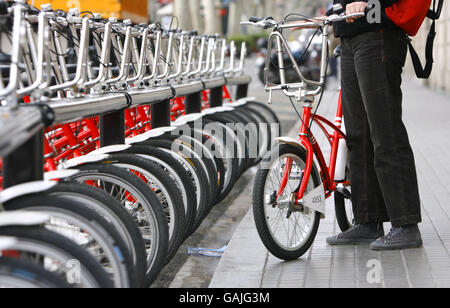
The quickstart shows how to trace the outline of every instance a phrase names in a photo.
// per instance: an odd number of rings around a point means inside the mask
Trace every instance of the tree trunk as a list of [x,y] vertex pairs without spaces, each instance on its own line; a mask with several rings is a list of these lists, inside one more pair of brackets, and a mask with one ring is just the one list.
[[189,2],[185,0],[174,0],[174,14],[178,19],[178,24],[179,28],[187,30],[192,30],[191,15],[186,13],[190,11],[189,6]]
[[202,3],[203,3],[205,18],[205,32],[208,34],[217,34],[215,33],[221,34],[220,23],[220,17],[216,14],[215,0],[203,0]]
[[199,0],[189,0],[189,5],[191,20],[193,29],[198,31],[199,33],[203,33],[204,31],[204,21],[201,15],[201,1]]
[[242,30],[240,23],[241,22],[241,18],[243,14],[243,7],[242,0],[236,0],[232,2],[231,1],[229,8],[229,24],[228,22],[229,35],[233,35],[240,34]]

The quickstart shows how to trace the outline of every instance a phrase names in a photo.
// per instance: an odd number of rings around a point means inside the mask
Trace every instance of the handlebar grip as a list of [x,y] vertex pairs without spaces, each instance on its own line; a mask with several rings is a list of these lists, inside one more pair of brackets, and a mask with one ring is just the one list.
[[253,23],[256,23],[261,21],[265,19],[264,18],[254,17],[250,17],[249,21]]

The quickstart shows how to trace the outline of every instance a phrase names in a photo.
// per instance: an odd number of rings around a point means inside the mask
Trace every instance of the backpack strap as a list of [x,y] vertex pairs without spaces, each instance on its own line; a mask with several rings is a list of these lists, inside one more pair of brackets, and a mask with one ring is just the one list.
[[430,76],[433,68],[434,60],[433,55],[434,43],[436,35],[436,29],[435,20],[433,20],[427,40],[426,47],[426,63],[425,68],[423,67],[419,57],[412,44],[410,39],[408,39],[409,50],[411,55],[412,60],[415,72],[418,78],[423,79],[428,79]]

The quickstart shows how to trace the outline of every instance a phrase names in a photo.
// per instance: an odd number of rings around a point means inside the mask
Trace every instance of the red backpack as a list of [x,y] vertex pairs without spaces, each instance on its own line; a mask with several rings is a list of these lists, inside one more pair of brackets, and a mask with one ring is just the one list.
[[[385,9],[386,15],[390,20],[407,34],[410,36],[414,36],[417,34],[425,19],[427,17],[433,20],[427,40],[426,51],[426,65],[424,69],[418,55],[411,44],[411,40],[409,40],[409,48],[416,74],[419,78],[426,79],[431,75],[434,60],[433,59],[433,47],[436,34],[435,27],[436,29],[435,21],[439,18],[442,11],[443,4],[443,0],[400,0]],[[433,1],[432,10],[430,8]]]

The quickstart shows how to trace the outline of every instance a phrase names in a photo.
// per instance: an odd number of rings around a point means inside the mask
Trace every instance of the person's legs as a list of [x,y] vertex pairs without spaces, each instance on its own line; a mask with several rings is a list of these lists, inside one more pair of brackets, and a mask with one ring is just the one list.
[[344,117],[347,134],[347,144],[349,149],[350,163],[350,176],[352,184],[352,203],[356,226],[350,230],[328,238],[327,243],[331,245],[365,244],[371,243],[385,234],[381,223],[389,220],[388,215],[375,170],[374,165],[374,152],[367,115],[359,86],[358,78],[355,65],[355,61],[352,38],[343,38],[341,44],[342,94]]
[[360,35],[353,39],[353,48],[356,73],[371,133],[371,138],[374,148],[374,167],[391,222],[394,228],[421,223],[420,203],[415,163],[407,132],[402,120],[402,105],[401,76],[407,53],[407,47],[406,36],[399,31],[393,30],[388,30],[383,32],[373,32]]
[[389,218],[379,184],[374,166],[374,151],[371,139],[371,134],[366,111],[359,85],[351,39],[343,39],[342,58],[342,93],[344,116],[347,134],[347,144],[349,149],[350,161],[350,167],[352,187],[352,200],[356,224],[379,223],[389,221]]

